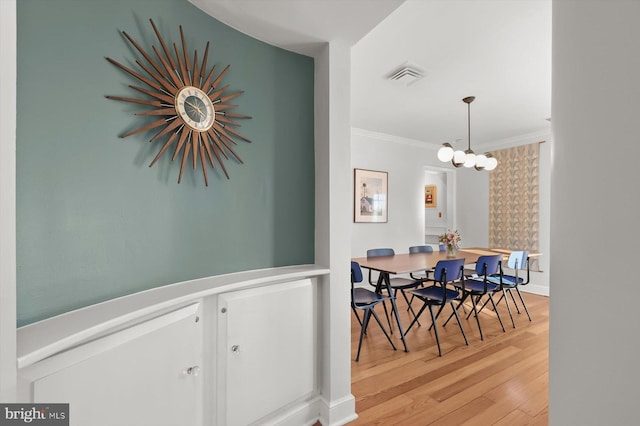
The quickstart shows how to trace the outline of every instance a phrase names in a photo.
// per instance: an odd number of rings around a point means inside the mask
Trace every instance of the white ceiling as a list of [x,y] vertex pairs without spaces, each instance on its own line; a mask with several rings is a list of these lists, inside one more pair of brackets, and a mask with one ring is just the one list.
[[[437,144],[459,140],[454,147],[467,147],[467,106],[461,99],[467,96],[477,96],[471,107],[471,147],[495,145],[520,135],[549,133],[550,129],[551,77],[551,0],[371,0],[189,0],[195,5],[224,23],[263,41],[312,57],[324,42],[340,40],[352,45],[352,127]],[[426,70],[426,76],[410,85],[385,79],[389,73],[407,61]]]
[[327,41],[342,41],[352,46],[402,3],[405,0],[188,0],[193,4],[220,21],[253,37],[283,48],[313,57]]

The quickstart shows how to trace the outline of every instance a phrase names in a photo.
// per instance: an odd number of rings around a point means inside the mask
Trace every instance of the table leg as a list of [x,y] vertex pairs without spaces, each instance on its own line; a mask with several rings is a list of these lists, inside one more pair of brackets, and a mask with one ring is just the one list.
[[404,346],[405,352],[408,352],[407,344],[406,344],[404,331],[403,331],[395,299],[390,283],[389,273],[380,273],[377,285],[378,292],[381,292],[381,290],[383,283],[382,281],[384,280],[384,285],[386,286],[392,306],[392,312],[395,316],[398,327],[402,341]]

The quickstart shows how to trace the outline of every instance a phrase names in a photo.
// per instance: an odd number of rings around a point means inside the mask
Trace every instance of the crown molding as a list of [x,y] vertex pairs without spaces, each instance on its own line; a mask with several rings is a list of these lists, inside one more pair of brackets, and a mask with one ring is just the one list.
[[[508,138],[497,140],[493,142],[484,144],[476,152],[484,151],[488,152],[506,148],[538,142],[552,141],[552,132],[546,129],[519,135]],[[351,134],[366,137],[383,141],[405,145],[436,150],[443,144],[435,143],[413,139],[352,127]]]
[[436,144],[424,141],[413,139],[377,132],[367,130],[358,128],[351,127],[351,134],[354,135],[362,136],[383,141],[424,148],[434,149],[438,148],[442,144]]
[[515,136],[499,140],[483,145],[483,149],[486,151],[491,151],[523,145],[530,143],[552,141],[552,135],[551,131],[547,129]]

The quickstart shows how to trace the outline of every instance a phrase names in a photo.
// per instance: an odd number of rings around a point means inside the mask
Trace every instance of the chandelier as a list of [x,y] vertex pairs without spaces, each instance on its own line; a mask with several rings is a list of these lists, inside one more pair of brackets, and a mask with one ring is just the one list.
[[490,153],[476,155],[471,149],[470,126],[470,103],[476,99],[473,95],[462,99],[468,106],[468,147],[466,151],[458,150],[455,151],[450,143],[444,143],[442,147],[439,150],[437,155],[439,160],[443,162],[451,161],[456,168],[463,166],[467,168],[473,167],[477,170],[484,170],[491,171],[497,167],[497,159]]

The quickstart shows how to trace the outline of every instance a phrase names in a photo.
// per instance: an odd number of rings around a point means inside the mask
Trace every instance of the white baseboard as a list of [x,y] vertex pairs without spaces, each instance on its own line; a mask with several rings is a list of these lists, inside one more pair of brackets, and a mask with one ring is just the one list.
[[319,420],[323,426],[339,426],[344,425],[354,420],[358,417],[355,411],[355,398],[351,393],[347,396],[337,401],[328,401],[323,398],[319,399],[320,416]]
[[298,426],[302,425],[311,426],[319,420],[319,415],[321,403],[319,396],[315,396],[308,399],[287,407],[280,413],[273,416],[270,416],[268,420],[263,420],[259,423],[264,426]]
[[539,295],[548,296],[550,295],[549,288],[548,286],[544,286],[532,284],[530,284],[523,286],[519,286],[519,288],[522,292],[526,292]]

